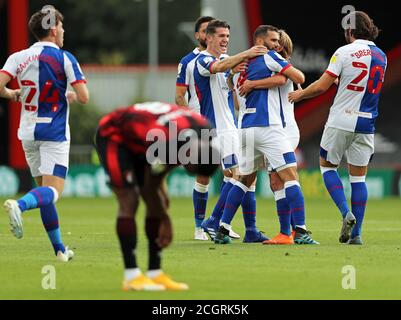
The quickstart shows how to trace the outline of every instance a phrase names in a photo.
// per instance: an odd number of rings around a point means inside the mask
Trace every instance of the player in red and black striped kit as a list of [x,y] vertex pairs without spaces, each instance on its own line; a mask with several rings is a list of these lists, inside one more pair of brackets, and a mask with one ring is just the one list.
[[[101,162],[109,177],[109,183],[119,202],[117,222],[117,230],[125,265],[125,272],[123,290],[188,290],[187,284],[175,282],[161,271],[161,250],[169,245],[172,240],[172,227],[168,212],[169,202],[167,194],[163,186],[163,181],[167,173],[177,166],[183,164],[186,170],[192,174],[200,174],[206,176],[212,176],[219,164],[219,157],[216,150],[212,145],[212,138],[208,135],[204,135],[202,129],[209,133],[210,127],[208,121],[202,116],[185,108],[158,102],[150,102],[119,109],[103,117],[100,121],[96,136],[96,146]],[[137,238],[135,217],[140,197],[144,200],[147,208],[145,225],[146,233],[149,243],[149,270],[145,276],[137,266],[135,253]]]

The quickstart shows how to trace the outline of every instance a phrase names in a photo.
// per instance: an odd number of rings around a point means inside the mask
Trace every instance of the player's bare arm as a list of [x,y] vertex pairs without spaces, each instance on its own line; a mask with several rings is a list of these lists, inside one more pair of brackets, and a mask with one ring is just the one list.
[[176,104],[182,106],[188,107],[188,104],[186,100],[185,95],[188,89],[187,86],[176,86],[175,101]]
[[250,59],[267,53],[267,49],[265,46],[259,45],[251,48],[247,50],[230,57],[224,58],[226,59],[216,61],[211,67],[211,73],[215,73],[224,72],[234,67],[248,59]]
[[286,77],[280,74],[279,74],[274,75],[274,76],[258,80],[245,80],[241,85],[239,89],[240,96],[244,96],[253,90],[258,89],[269,89],[280,86],[284,85],[286,83],[287,79]]
[[328,90],[333,83],[335,82],[336,78],[326,73],[324,73],[319,80],[316,81],[304,89],[299,89],[289,94],[289,101],[292,102],[298,102],[304,99],[306,99],[314,97],[320,95]]
[[85,83],[81,82],[80,82],[73,85],[73,89],[76,95],[76,101],[81,104],[87,104],[89,101],[89,92]]
[[20,95],[21,94],[20,89],[17,89],[13,90],[6,87],[7,83],[11,80],[11,77],[8,75],[4,73],[0,73],[0,97],[14,101],[19,101]]
[[248,62],[247,60],[239,64],[231,69],[229,75],[227,79],[227,83],[230,89],[232,90],[234,87],[233,76],[237,73],[241,73],[246,72],[248,66]]
[[302,71],[292,66],[289,67],[281,73],[290,79],[295,83],[298,84],[303,84],[305,81],[305,77]]

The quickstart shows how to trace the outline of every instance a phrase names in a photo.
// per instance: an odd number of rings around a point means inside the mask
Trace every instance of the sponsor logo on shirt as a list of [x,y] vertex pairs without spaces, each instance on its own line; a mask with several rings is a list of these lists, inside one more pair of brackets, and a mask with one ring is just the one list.
[[349,116],[353,116],[355,115],[359,117],[370,119],[372,119],[372,115],[371,113],[358,111],[347,108],[346,110],[345,108],[345,114]]

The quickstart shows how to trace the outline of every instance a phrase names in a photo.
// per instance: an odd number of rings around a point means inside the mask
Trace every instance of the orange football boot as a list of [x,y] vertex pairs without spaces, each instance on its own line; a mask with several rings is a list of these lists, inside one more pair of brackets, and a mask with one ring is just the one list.
[[278,234],[278,235],[273,238],[269,240],[264,241],[263,244],[278,245],[289,245],[294,244],[294,240],[292,235],[289,236],[281,233]]

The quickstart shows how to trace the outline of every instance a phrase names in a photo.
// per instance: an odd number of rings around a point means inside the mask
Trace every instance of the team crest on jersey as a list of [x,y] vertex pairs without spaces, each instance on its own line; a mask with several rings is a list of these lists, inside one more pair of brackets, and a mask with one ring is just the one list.
[[208,64],[214,61],[215,60],[211,57],[207,57],[203,59],[204,63]]

